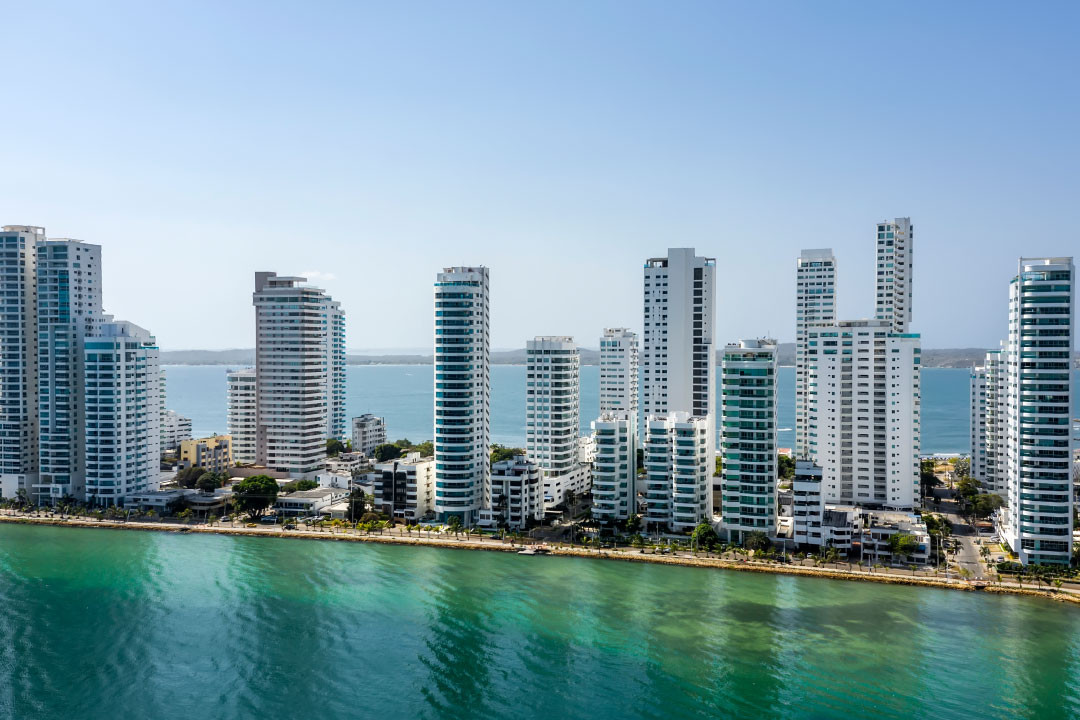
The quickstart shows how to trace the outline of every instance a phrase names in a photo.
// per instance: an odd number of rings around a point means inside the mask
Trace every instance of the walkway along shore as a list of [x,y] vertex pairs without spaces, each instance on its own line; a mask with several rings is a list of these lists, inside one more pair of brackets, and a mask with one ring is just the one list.
[[[1011,583],[976,585],[960,580],[949,580],[850,570],[813,567],[751,561],[735,561],[712,557],[642,553],[630,547],[624,550],[594,550],[546,545],[548,555],[639,562],[677,566],[789,575],[851,581],[867,581],[887,584],[917,586],[961,591],[1021,595],[1080,605],[1080,594],[1072,591],[1047,589],[1037,590]],[[306,529],[283,531],[276,527],[255,528],[228,526],[186,525],[181,523],[98,520],[68,518],[0,515],[0,522],[61,527],[243,536],[354,542],[435,547],[450,549],[516,553],[526,547],[540,545],[522,545],[496,539],[480,540],[464,535],[457,538],[420,536],[415,530],[413,534],[365,534],[350,530],[328,529],[321,531]]]

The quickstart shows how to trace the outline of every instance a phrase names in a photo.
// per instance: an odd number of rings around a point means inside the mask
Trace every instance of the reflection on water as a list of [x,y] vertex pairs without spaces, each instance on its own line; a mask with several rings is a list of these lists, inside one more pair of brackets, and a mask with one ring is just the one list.
[[669,718],[674,717],[818,718],[844,716],[883,718],[966,718],[975,707],[980,718],[1066,718],[1080,715],[1080,612],[1071,607],[1027,599],[866,584],[621,563],[326,542],[4,526],[0,529],[0,717],[158,718],[361,717]]

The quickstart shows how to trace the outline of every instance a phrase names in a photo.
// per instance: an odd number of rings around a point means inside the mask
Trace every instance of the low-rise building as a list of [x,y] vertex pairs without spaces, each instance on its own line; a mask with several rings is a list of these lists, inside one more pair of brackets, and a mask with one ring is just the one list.
[[543,519],[544,507],[542,494],[541,471],[538,465],[530,461],[523,454],[495,463],[492,466],[490,506],[481,510],[479,524],[491,526],[523,529]]
[[375,416],[371,413],[352,418],[352,447],[354,451],[359,452],[368,457],[373,456],[375,447],[387,442],[387,432],[384,418]]
[[182,469],[194,467],[200,467],[213,472],[223,472],[228,470],[233,466],[232,443],[231,435],[217,435],[204,438],[186,440],[180,443],[178,463]]
[[324,473],[316,476],[316,481],[320,487],[350,491],[354,485],[354,479],[351,473],[346,474],[334,473]]
[[181,443],[192,438],[192,420],[179,414],[172,410],[164,410],[161,415],[161,433],[160,444],[162,453],[173,453],[177,451]]
[[331,505],[340,501],[348,496],[348,491],[332,488],[320,488],[295,492],[279,497],[273,506],[280,515],[291,516],[306,516],[319,514]]
[[434,514],[435,464],[433,457],[423,457],[417,452],[407,454],[404,458],[376,464],[372,476],[372,492],[376,510],[398,519],[415,522]]
[[326,461],[326,472],[342,475],[349,475],[355,473],[359,473],[369,469],[371,464],[367,456],[360,452],[352,451],[354,452],[345,452],[333,457],[328,457]]
[[153,510],[159,514],[176,506],[190,496],[198,494],[196,490],[178,488],[174,489],[146,491],[132,494],[124,497],[124,506],[144,510]]

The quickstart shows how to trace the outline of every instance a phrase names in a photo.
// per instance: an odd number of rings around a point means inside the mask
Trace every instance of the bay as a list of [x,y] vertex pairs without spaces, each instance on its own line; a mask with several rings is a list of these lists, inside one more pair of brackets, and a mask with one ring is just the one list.
[[105,719],[118,717],[239,719],[291,717],[540,718],[742,718],[798,720],[833,717],[1047,719],[1080,717],[1080,610],[1032,598],[618,562],[330,542],[0,525],[0,717]]
[[[433,368],[429,365],[361,365],[347,367],[347,388],[346,411],[349,418],[368,412],[385,417],[390,439],[407,438],[415,442],[431,439],[433,422]],[[924,454],[969,452],[969,371],[965,369],[927,368],[922,371],[922,450]],[[194,436],[199,437],[227,431],[226,366],[166,366],[168,408],[192,419]],[[524,446],[525,384],[525,366],[495,365],[492,369],[492,442],[519,447]],[[779,446],[791,448],[794,444],[794,368],[782,367],[779,372]],[[586,434],[599,409],[598,366],[584,366],[581,370],[581,432]],[[1074,392],[1074,417],[1080,416],[1080,395]],[[1080,388],[1080,371],[1076,371],[1076,386]]]

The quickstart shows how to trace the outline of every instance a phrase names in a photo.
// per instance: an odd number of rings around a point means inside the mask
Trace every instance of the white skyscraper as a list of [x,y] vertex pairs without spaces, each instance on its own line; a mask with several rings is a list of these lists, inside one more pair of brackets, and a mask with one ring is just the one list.
[[82,500],[85,492],[83,402],[83,343],[86,336],[95,334],[103,321],[101,273],[101,246],[76,240],[40,238],[37,243],[37,303],[39,418],[39,480],[34,486],[34,500],[40,504],[56,502],[67,495]]
[[545,491],[544,500],[547,508],[562,504],[566,491],[572,491],[579,494],[587,489],[586,471],[578,462],[578,438],[580,423],[580,354],[571,336],[538,336],[526,344],[526,415],[525,424],[527,457],[541,468]]
[[599,399],[600,415],[592,424],[595,437],[595,455],[593,459],[592,480],[593,514],[597,520],[608,523],[618,520],[625,520],[637,512],[636,494],[639,402],[638,379],[638,350],[636,334],[624,328],[608,328],[600,339]]
[[482,506],[490,507],[490,288],[489,269],[485,267],[451,267],[438,274],[434,289],[435,312],[434,359],[435,366],[434,445],[436,468],[435,514],[441,522],[455,515],[467,526],[474,523]]
[[676,412],[666,416],[652,416],[646,419],[644,447],[646,511],[647,528],[669,528],[676,532],[689,531],[711,516],[709,509],[709,479],[711,475],[714,455],[709,437],[710,425],[706,418],[694,417],[685,412]]
[[775,536],[778,511],[777,476],[777,364],[775,340],[744,340],[724,347],[722,359],[721,384],[721,436],[723,457],[721,506],[714,509],[714,514],[720,514],[731,541],[741,542],[747,533],[758,531]]
[[4,290],[0,295],[0,392],[0,496],[11,499],[21,490],[29,493],[37,479],[38,461],[38,386],[36,308],[36,243],[45,238],[45,231],[41,227],[12,225],[0,229],[0,281]]
[[969,470],[971,477],[985,483],[987,468],[986,442],[987,430],[987,371],[985,366],[977,366],[972,368],[969,374],[969,428],[970,462]]
[[983,475],[973,475],[982,482],[987,491],[997,493],[1004,498],[1006,494],[1006,461],[1005,440],[1007,428],[1007,376],[1004,353],[1001,349],[987,352],[985,363],[985,430],[981,439],[985,452],[985,462],[982,468]]
[[85,434],[85,493],[88,504],[104,506],[122,504],[122,498],[131,493],[157,490],[160,466],[160,375],[158,346],[149,332],[129,322],[106,321],[98,325],[94,334],[84,339]]
[[814,421],[809,428],[809,445],[812,458],[823,470],[823,494],[826,502],[892,509],[914,509],[919,496],[920,468],[920,340],[917,334],[894,333],[886,320],[843,321],[832,327],[808,328],[807,354],[808,370],[808,410]]
[[1023,564],[1070,565],[1073,535],[1073,498],[1070,418],[1072,395],[1071,354],[1074,342],[1075,270],[1071,257],[1020,259],[1018,273],[1010,285],[1009,333],[1006,348],[1007,399],[1006,464],[1007,507],[1002,510],[1001,524],[1004,538]]
[[808,410],[806,394],[807,378],[806,347],[806,331],[808,327],[830,325],[837,321],[836,288],[836,261],[831,249],[804,249],[797,261],[796,280],[796,439],[795,454],[797,458],[808,458],[810,453],[808,442]]
[[876,319],[890,322],[895,333],[905,333],[912,318],[913,238],[914,227],[909,218],[897,218],[892,222],[883,221],[877,224]]
[[234,462],[250,464],[256,461],[257,412],[256,373],[254,368],[231,371],[227,374],[227,393],[228,411],[227,415],[228,431],[232,438],[232,451]]
[[253,300],[256,310],[256,462],[271,469],[299,476],[322,469],[326,454],[327,437],[345,437],[345,425],[342,394],[344,390],[344,317],[339,305],[320,289],[304,285],[305,278],[280,276],[272,272],[256,272]]

